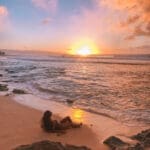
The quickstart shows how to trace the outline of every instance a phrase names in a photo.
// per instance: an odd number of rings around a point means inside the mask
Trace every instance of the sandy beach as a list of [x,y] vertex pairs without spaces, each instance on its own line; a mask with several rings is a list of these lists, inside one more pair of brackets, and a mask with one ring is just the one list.
[[3,97],[1,95],[0,100],[0,115],[1,113],[0,122],[0,145],[1,149],[5,150],[9,150],[23,144],[28,144],[34,142],[49,139],[47,140],[54,141],[60,141],[64,143],[72,144],[77,145],[86,145],[90,147],[98,150],[100,148],[105,150],[105,146],[99,144],[99,141],[97,137],[92,131],[91,129],[86,126],[84,126],[80,129],[68,130],[67,133],[59,136],[55,134],[45,133],[43,131],[40,127],[40,120],[42,116],[42,112],[40,112],[40,111],[23,106],[13,101],[9,98]]
[[[91,125],[88,119],[87,119],[82,123],[85,124],[82,128],[78,129],[72,129],[68,130],[66,134],[60,135],[55,134],[51,133],[45,133],[40,127],[40,120],[42,116],[42,111],[22,105],[12,100],[12,97],[0,96],[0,115],[1,113],[0,122],[0,145],[1,149],[6,150],[10,150],[20,145],[28,144],[34,142],[40,141],[42,140],[59,141],[65,144],[71,144],[75,145],[80,146],[86,145],[87,146],[93,150],[106,150],[109,148],[104,145],[103,144],[103,140],[107,137],[111,135],[131,135],[140,131],[145,128],[133,127],[129,127],[122,125],[121,125],[117,122],[113,120],[103,116],[99,116],[99,120],[98,121],[96,117],[94,118],[92,117],[96,122]],[[89,114],[88,116],[92,123],[92,120],[90,115]],[[99,127],[96,125],[98,123]]]

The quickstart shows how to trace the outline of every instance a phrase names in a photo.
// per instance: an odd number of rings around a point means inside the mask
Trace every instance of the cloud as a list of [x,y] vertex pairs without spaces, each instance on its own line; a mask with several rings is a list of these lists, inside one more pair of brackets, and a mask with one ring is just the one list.
[[0,32],[4,31],[7,27],[9,22],[8,14],[9,15],[7,8],[4,6],[0,5]]
[[132,32],[129,36],[128,34],[128,39],[134,39],[135,37],[142,36],[150,36],[150,0],[100,0],[95,0],[101,5],[105,6],[109,9],[122,13],[122,15],[124,19],[120,21],[121,27],[126,28],[124,27],[132,29]]
[[79,37],[87,37],[92,38],[99,41],[99,38],[103,38],[103,36],[107,37],[107,34],[110,33],[111,30],[110,27],[111,20],[105,17],[107,16],[102,14],[104,13],[99,9],[94,9],[82,8],[82,12],[81,10],[80,13],[75,14],[69,18],[70,23],[68,27],[72,30],[68,33],[73,32],[75,37],[76,34],[78,38]]
[[56,11],[58,3],[58,0],[32,0],[32,2],[36,7],[44,10],[48,12],[53,13]]

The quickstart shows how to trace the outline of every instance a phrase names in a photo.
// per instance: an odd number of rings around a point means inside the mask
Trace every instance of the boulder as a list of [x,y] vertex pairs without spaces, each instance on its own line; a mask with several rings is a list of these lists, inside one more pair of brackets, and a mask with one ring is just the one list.
[[114,136],[112,136],[106,139],[103,143],[109,146],[111,150],[144,150],[148,148],[149,150],[150,148],[150,129],[149,129],[142,131],[143,132],[137,134],[137,135],[132,136],[131,139],[136,140],[139,142],[135,144],[130,144],[126,143],[120,139]]
[[142,131],[142,132],[137,134],[137,135],[132,136],[131,138],[139,141],[145,148],[150,147],[150,129],[149,129]]
[[150,129],[146,129],[148,130],[145,130],[140,133],[138,133],[138,134],[131,137],[133,139],[135,139],[139,141],[144,141],[145,139],[150,138]]
[[0,91],[8,91],[8,87],[7,86],[9,85],[6,85],[0,84]]
[[67,145],[65,146],[59,142],[53,142],[47,140],[38,142],[28,145],[23,145],[16,148],[13,150],[90,150],[90,149],[84,146],[83,147],[79,147],[71,145]]
[[143,144],[142,146],[140,143],[136,143],[138,144],[128,147],[128,149],[126,150],[144,150]]
[[107,145],[113,150],[120,150],[118,149],[123,150],[127,149],[128,145],[129,144],[122,141],[122,140],[114,136],[110,136],[112,137],[107,138],[103,143]]
[[25,94],[27,93],[23,90],[17,89],[13,89],[13,91],[11,91],[15,94]]

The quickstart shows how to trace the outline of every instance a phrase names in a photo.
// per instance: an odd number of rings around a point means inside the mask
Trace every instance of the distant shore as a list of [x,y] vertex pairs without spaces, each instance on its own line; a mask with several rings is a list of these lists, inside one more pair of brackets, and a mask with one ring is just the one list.
[[[61,109],[61,105],[53,103],[51,106],[49,102],[46,109],[46,103],[43,102],[42,111],[39,111],[35,104],[36,101],[33,100],[32,105],[35,109],[21,105],[15,102],[12,97],[0,96],[0,112],[1,116],[0,121],[0,145],[3,150],[9,150],[23,144],[27,144],[43,140],[59,141],[65,144],[71,144],[80,146],[83,145],[87,146],[93,150],[105,150],[109,149],[102,143],[106,138],[112,135],[123,135],[127,136],[132,135],[141,131],[145,129],[144,127],[128,127],[117,122],[109,118],[103,116],[95,115],[85,112],[81,112],[85,114],[80,118],[80,112],[75,112],[75,114],[71,113],[71,109],[66,110],[66,107]],[[85,125],[80,129],[68,130],[66,134],[59,136],[55,134],[49,133],[44,133],[40,127],[40,120],[42,116],[42,112],[47,109],[48,108],[61,117],[64,117],[64,115],[69,115],[75,120],[81,120]],[[26,95],[18,97],[18,102],[20,97],[21,104],[28,105],[28,102],[33,98]],[[37,103],[39,104],[40,100],[37,99]],[[21,102],[21,97],[24,101]],[[75,116],[74,119],[73,115]]]

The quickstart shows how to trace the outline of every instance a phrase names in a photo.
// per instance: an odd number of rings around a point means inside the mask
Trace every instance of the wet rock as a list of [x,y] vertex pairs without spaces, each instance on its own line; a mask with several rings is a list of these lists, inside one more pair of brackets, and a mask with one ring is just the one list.
[[0,84],[0,91],[8,91],[8,87],[7,86],[9,85],[4,85]]
[[137,143],[136,145],[128,147],[128,149],[126,150],[144,150],[143,144],[142,146],[140,143]]
[[135,139],[139,141],[143,141],[147,138],[150,138],[150,129],[146,129],[148,130],[145,130],[140,133],[138,133],[138,134],[131,137],[133,139]]
[[129,145],[130,144],[126,143],[120,139],[114,136],[110,136],[112,137],[107,138],[103,143],[107,145],[112,149],[110,150],[128,150],[129,146]]
[[143,146],[147,148],[148,147],[150,147],[150,129],[149,129],[142,131],[142,132],[137,134],[137,135],[132,136],[131,138],[139,141]]
[[112,136],[105,140],[104,143],[105,144],[109,146],[111,150],[145,150],[150,149],[150,129],[143,131],[142,132],[137,134],[137,135],[132,136],[131,139],[136,140],[139,142],[135,144],[130,144],[126,143],[118,138],[114,136]]
[[69,104],[73,104],[74,102],[74,100],[67,99],[66,102]]
[[81,146],[81,147],[70,145],[66,145],[66,146],[65,150],[91,150],[85,146]]
[[144,146],[145,147],[147,148],[148,146],[150,149],[150,138],[146,138],[142,143]]
[[17,89],[13,89],[13,91],[11,91],[15,94],[25,94],[27,93],[23,90]]
[[46,140],[47,141],[42,141],[34,143],[30,145],[23,145],[16,148],[13,150],[90,150],[89,148],[82,146],[84,147],[79,147],[71,145],[67,145],[65,146],[63,145],[59,142],[53,142]]

